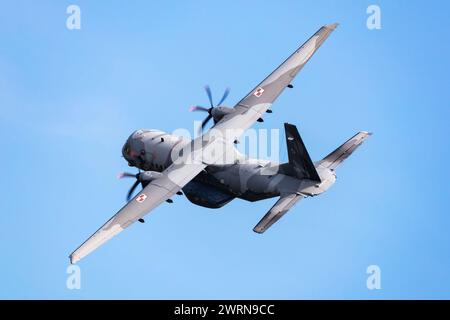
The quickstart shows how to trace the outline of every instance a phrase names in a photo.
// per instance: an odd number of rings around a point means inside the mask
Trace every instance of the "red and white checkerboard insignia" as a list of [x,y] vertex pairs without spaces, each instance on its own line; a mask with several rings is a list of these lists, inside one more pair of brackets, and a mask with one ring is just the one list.
[[137,202],[141,203],[145,201],[147,197],[145,194],[140,194],[136,199]]
[[264,89],[260,87],[258,87],[253,94],[255,96],[259,98],[263,93],[264,91]]

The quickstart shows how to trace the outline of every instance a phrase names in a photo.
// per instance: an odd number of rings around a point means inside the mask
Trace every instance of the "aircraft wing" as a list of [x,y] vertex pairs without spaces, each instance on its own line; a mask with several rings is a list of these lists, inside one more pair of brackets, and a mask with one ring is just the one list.
[[214,129],[225,131],[229,134],[231,133],[233,138],[236,139],[257,120],[262,117],[276,99],[291,82],[298,73],[322,44],[335,29],[339,24],[334,24],[326,25],[322,27],[276,69],[258,85],[234,107],[235,111],[223,117],[214,127]]
[[137,195],[131,200],[90,237],[69,256],[71,263],[75,263],[87,255],[132,224],[147,214],[152,210],[175,194],[176,192],[180,190],[199,173],[209,165],[219,163],[225,159],[224,155],[231,153],[229,140],[225,140],[223,136],[217,135],[211,129],[208,132],[192,141],[181,149],[176,158],[173,164],[166,169],[161,177],[152,181]]
[[148,185],[135,197],[131,200],[110,219],[87,240],[70,255],[70,259],[71,263],[75,263],[85,256],[122,231],[134,222],[141,218],[153,209],[171,197],[207,166],[199,162],[198,164],[190,164],[170,167],[162,177],[153,181]]

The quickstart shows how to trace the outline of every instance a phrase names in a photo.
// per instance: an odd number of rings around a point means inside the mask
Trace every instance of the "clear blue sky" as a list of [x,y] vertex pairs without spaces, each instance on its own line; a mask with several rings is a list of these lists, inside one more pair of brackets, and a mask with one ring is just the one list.
[[[449,126],[449,1],[279,1],[269,4],[264,1],[132,1],[126,4],[122,1],[2,1],[0,13],[0,99],[1,169],[0,298],[372,298],[450,298]],[[338,182],[323,196],[303,201],[264,235],[256,235],[251,229],[274,203],[274,199],[253,203],[236,200],[216,211],[193,205],[181,196],[155,210],[144,225],[134,225],[79,263],[82,271],[82,290],[66,289],[68,254],[122,206],[130,181],[117,181],[116,173],[128,169],[120,150],[129,133],[138,128],[158,128],[169,132],[178,128],[190,128],[199,115],[187,112],[190,105],[207,103],[202,86],[208,82],[218,96],[228,84],[232,90],[227,104],[234,104],[324,23],[342,23],[297,77],[294,90],[284,92],[259,128],[281,128],[286,120],[297,125],[313,158],[318,160],[360,129],[375,133],[338,171]],[[73,2],[82,9],[82,30],[66,30],[66,7]],[[366,7],[374,2],[382,9],[382,30],[366,29]],[[371,291],[366,288],[366,266],[378,264],[382,271],[382,289]]]

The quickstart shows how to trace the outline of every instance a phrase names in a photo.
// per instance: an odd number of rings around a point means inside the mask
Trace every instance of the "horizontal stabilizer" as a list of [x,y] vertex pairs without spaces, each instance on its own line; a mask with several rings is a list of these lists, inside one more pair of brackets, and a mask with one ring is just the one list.
[[361,131],[348,140],[343,144],[320,161],[318,164],[329,169],[333,170],[337,167],[359,147],[372,133],[367,132],[365,131]]
[[285,213],[289,210],[299,201],[304,197],[299,194],[288,194],[286,195],[282,195],[279,199],[264,217],[260,221],[254,228],[253,231],[257,233],[263,233],[282,217]]
[[293,175],[300,179],[308,179],[313,181],[322,182],[310,157],[306,148],[295,125],[284,123],[285,129],[286,140],[289,162],[289,168]]

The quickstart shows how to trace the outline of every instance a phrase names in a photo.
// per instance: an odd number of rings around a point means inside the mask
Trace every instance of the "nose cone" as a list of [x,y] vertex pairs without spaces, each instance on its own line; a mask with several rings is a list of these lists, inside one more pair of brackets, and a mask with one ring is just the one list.
[[124,145],[122,149],[122,154],[124,158],[128,161],[129,165],[134,166],[139,166],[143,160],[140,155],[144,152],[145,153],[143,138],[144,132],[143,130],[137,130],[131,134]]
[[130,146],[128,139],[127,141],[124,145],[122,149],[122,154],[124,158],[128,161],[129,161],[130,153],[130,149],[131,151]]

